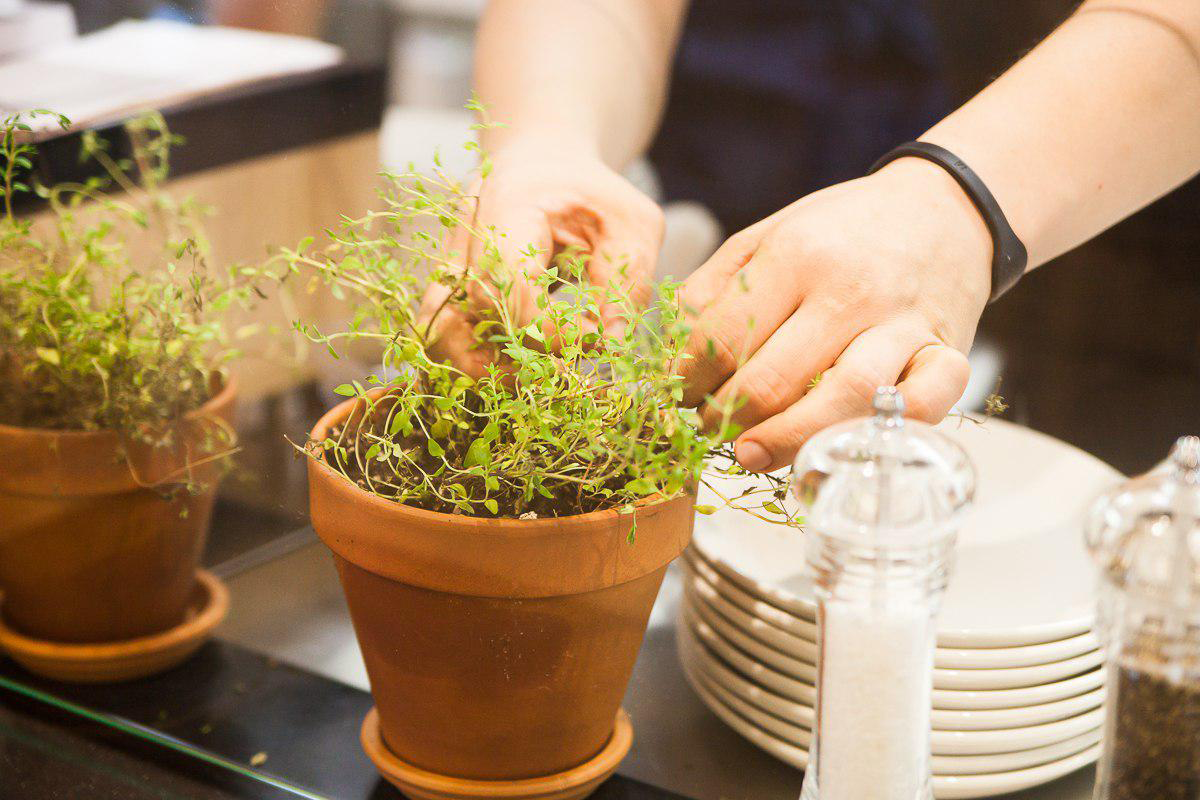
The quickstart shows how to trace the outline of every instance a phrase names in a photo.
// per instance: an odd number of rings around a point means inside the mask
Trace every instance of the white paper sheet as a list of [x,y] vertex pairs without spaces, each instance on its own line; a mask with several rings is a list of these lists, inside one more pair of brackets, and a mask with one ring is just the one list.
[[[7,112],[44,107],[67,115],[76,126],[90,126],[114,120],[142,109],[159,108],[219,90],[264,79],[319,70],[337,64],[343,58],[340,48],[308,38],[212,26],[196,26],[178,22],[128,20],[103,30],[0,66],[0,111]],[[55,123],[44,120],[42,128],[51,129]]]

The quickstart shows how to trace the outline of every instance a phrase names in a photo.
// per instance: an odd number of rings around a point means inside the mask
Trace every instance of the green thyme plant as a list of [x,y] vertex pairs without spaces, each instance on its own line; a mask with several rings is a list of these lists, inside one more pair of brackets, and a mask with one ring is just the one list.
[[[61,430],[111,430],[152,445],[170,445],[179,417],[203,405],[220,385],[222,369],[236,353],[224,313],[233,305],[247,303],[255,293],[254,271],[213,267],[199,222],[205,210],[192,199],[177,199],[162,188],[169,172],[169,150],[177,141],[159,114],[146,114],[125,126],[131,145],[129,158],[113,156],[107,143],[93,133],[83,134],[81,159],[99,164],[103,176],[46,187],[29,178],[36,147],[26,141],[33,117],[52,116],[65,128],[68,120],[46,110],[4,117],[0,153],[4,213],[0,223],[0,424]],[[14,199],[27,192],[39,196],[50,212],[37,222],[14,214]],[[232,432],[215,430],[213,451],[232,448]]]
[[[386,174],[381,208],[358,218],[346,218],[318,250],[310,238],[278,256],[289,272],[315,275],[334,297],[351,299],[354,312],[345,330],[323,331],[308,322],[297,323],[298,331],[339,358],[350,343],[372,343],[379,357],[379,368],[361,380],[336,387],[336,393],[359,400],[358,411],[323,441],[310,441],[302,448],[368,492],[387,499],[435,511],[481,517],[539,517],[573,515],[612,507],[630,513],[643,498],[677,496],[696,487],[711,456],[725,454],[723,474],[741,472],[720,444],[734,432],[729,420],[711,435],[701,431],[696,412],[678,407],[684,391],[675,369],[689,334],[676,282],[663,282],[649,305],[638,306],[618,285],[595,287],[585,279],[586,255],[571,251],[558,254],[549,269],[533,278],[545,293],[539,303],[541,318],[532,322],[515,319],[510,298],[518,265],[503,263],[494,230],[476,225],[471,189],[445,172],[436,158],[432,175]],[[455,311],[472,320],[474,344],[489,358],[485,374],[475,378],[435,355],[440,322]],[[782,481],[765,477],[754,512],[772,519],[789,520]],[[598,311],[603,302],[619,306],[626,324],[618,331],[605,330]],[[444,286],[445,301],[422,313],[422,299],[430,285]],[[486,299],[486,311],[467,309],[469,290]],[[471,242],[478,255],[467,268],[465,254]],[[490,168],[483,156],[481,178]]]

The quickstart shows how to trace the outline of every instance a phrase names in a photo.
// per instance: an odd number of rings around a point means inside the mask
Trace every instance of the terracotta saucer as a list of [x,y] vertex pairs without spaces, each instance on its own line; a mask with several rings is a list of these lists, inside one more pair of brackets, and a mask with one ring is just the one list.
[[214,574],[202,569],[197,571],[193,599],[185,619],[179,625],[158,634],[116,642],[76,644],[60,643],[28,637],[8,627],[0,615],[0,648],[30,672],[55,680],[74,683],[111,683],[136,679],[164,671],[183,661],[204,643],[227,614],[229,603],[228,590]]
[[629,717],[623,709],[618,711],[613,732],[607,745],[589,761],[563,772],[529,779],[511,780],[470,780],[437,774],[407,764],[388,749],[382,738],[376,709],[372,708],[364,720],[361,730],[361,742],[366,753],[384,778],[413,800],[478,800],[482,798],[513,800],[578,800],[594,792],[616,769],[629,750],[633,740],[633,728]]

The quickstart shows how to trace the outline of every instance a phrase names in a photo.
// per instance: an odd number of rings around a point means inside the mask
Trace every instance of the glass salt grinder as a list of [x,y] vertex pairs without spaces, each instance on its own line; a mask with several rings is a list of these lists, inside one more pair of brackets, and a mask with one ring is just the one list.
[[814,574],[818,604],[818,671],[815,733],[800,799],[804,800],[931,800],[932,792],[930,761],[931,696],[936,614],[949,576],[959,516],[974,496],[975,472],[964,450],[923,422],[903,419],[903,398],[895,387],[881,387],[874,396],[874,416],[835,425],[807,441],[794,463],[792,489],[806,513],[807,559]]
[[1195,800],[1200,797],[1200,438],[1188,435],[1177,440],[1167,462],[1145,475],[1135,478],[1102,495],[1091,508],[1086,529],[1087,543],[1100,571],[1099,629],[1107,653],[1107,711],[1095,797],[1099,800]]

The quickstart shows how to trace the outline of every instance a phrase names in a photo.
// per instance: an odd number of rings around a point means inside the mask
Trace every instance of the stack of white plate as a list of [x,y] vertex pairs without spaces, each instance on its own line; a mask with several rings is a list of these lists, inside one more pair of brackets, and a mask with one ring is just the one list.
[[[982,425],[957,420],[940,428],[963,445],[978,468],[977,498],[960,531],[957,560],[939,619],[934,678],[932,747],[935,795],[940,798],[983,797],[1040,785],[1093,762],[1098,756],[1104,694],[1102,657],[1094,629],[1095,573],[1082,541],[1082,512],[1097,493],[1121,478],[1116,471],[1093,457],[1052,438],[994,419]],[[739,733],[774,755],[802,769],[806,764],[813,722],[816,640],[814,593],[804,565],[804,533],[758,520],[732,508],[698,518],[693,544],[686,556],[686,588],[678,629],[680,657],[689,680],[704,702]],[[743,479],[729,478],[717,487],[726,498],[739,495]],[[701,503],[720,503],[710,495]]]

